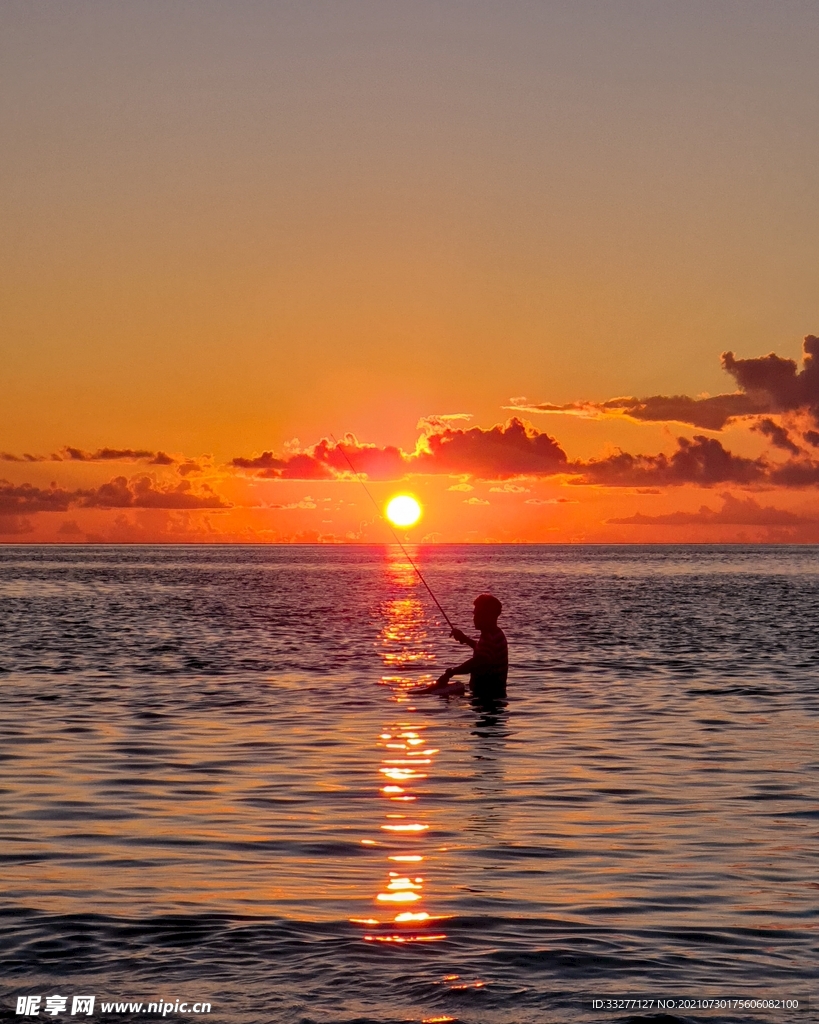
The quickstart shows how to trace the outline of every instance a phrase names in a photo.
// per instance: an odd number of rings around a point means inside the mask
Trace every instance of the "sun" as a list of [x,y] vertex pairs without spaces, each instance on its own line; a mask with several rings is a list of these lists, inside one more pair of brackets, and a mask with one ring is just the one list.
[[386,515],[389,521],[396,526],[403,527],[413,526],[419,519],[422,513],[421,505],[414,497],[407,495],[398,495],[390,500],[386,508]]

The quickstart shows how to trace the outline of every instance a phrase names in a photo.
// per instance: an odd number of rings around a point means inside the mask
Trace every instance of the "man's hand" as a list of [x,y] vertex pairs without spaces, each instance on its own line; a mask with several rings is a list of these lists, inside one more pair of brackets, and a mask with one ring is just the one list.
[[450,681],[454,673],[451,669],[447,669],[436,681],[436,686],[443,686],[447,685]]
[[457,640],[459,643],[469,645],[471,644],[471,640],[464,632],[457,628],[453,628],[451,633],[451,637]]

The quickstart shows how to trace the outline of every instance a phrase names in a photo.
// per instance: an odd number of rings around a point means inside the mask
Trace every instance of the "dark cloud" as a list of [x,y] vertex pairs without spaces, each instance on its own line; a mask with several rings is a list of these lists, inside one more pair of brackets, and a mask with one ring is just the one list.
[[57,487],[41,488],[27,483],[16,485],[4,480],[0,480],[0,515],[12,515],[42,512],[65,512],[73,500],[76,500],[78,492],[67,491]]
[[342,442],[335,443],[325,439],[308,449],[278,457],[269,450],[254,458],[234,458],[231,463],[234,468],[248,470],[258,477],[309,480],[331,479],[348,476],[358,473],[372,480],[392,480],[401,478],[412,471],[412,457],[393,446],[382,447],[360,443],[351,435],[347,435]]
[[326,463],[322,461],[323,448],[328,442],[323,442],[310,451],[280,458],[274,455],[272,451],[265,451],[261,455],[252,458],[238,457],[231,460],[231,465],[237,469],[249,471],[254,475],[261,478],[277,479],[281,478],[309,480],[331,479],[335,476]]
[[78,448],[67,446],[62,449],[60,454],[69,461],[97,462],[102,461],[135,461],[150,460],[155,464],[170,464],[173,460],[168,456],[148,450],[127,448],[121,449],[105,447],[99,449],[95,452],[88,452]]
[[819,447],[819,432],[812,430],[807,430],[802,434],[802,438],[809,444],[814,447]]
[[175,464],[176,460],[163,451],[156,452],[145,449],[117,448],[103,447],[91,452],[72,446],[66,446],[50,456],[25,454],[19,456],[5,452],[0,452],[0,461],[17,462],[72,461],[78,462],[135,461],[146,461],[153,465],[165,466]]
[[810,334],[803,339],[803,369],[798,372],[795,360],[781,358],[772,353],[763,357],[748,359],[736,359],[731,351],[722,354],[723,366],[735,379],[742,390],[749,394],[758,396],[769,403],[768,412],[783,412],[806,408],[819,422],[819,367],[816,362],[816,357],[819,352],[819,338]]
[[671,455],[634,455],[624,452],[619,452],[604,459],[573,463],[571,468],[581,476],[572,483],[614,486],[645,486],[649,485],[670,486],[689,484],[708,487],[722,483],[749,484],[765,480],[769,467],[763,459],[751,459],[736,455],[725,449],[718,440],[696,434],[692,441],[684,437],[678,438],[676,451]]
[[766,411],[765,405],[747,395],[737,393],[698,399],[683,395],[669,396],[652,396],[647,398],[623,397],[611,399],[601,403],[587,402],[576,402],[559,405],[548,403],[531,404],[507,407],[533,413],[567,413],[584,416],[598,416],[606,414],[620,413],[634,419],[646,422],[679,422],[710,430],[718,431],[732,418]]
[[819,368],[816,358],[819,353],[819,337],[807,335],[803,344],[803,370],[798,370],[796,361],[771,353],[765,356],[738,360],[730,350],[722,354],[722,366],[736,381],[740,391],[703,398],[693,398],[683,395],[667,396],[657,395],[641,399],[631,397],[615,398],[601,403],[579,402],[564,404],[513,402],[510,408],[528,412],[569,413],[586,416],[619,413],[644,422],[681,422],[697,427],[717,431],[738,417],[776,414],[799,410],[807,411],[819,425]]
[[66,512],[70,507],[103,508],[217,509],[231,507],[205,485],[201,493],[194,493],[186,480],[173,487],[159,487],[147,476],[129,481],[122,475],[97,488],[68,491],[58,487],[42,488],[28,484],[14,485],[7,481],[0,481],[0,515],[17,515],[41,512]]
[[[0,452],[0,461],[30,463],[47,461],[49,457],[45,456],[37,456],[26,453],[20,456],[5,452]],[[56,457],[52,456],[53,460]]]
[[678,511],[662,515],[644,515],[639,512],[630,517],[609,519],[608,523],[614,525],[652,526],[668,527],[698,525],[729,525],[773,527],[792,526],[815,522],[787,510],[779,509],[772,506],[761,506],[753,498],[739,499],[728,493],[720,495],[723,499],[723,507],[716,511],[705,505],[701,506],[697,513]]
[[468,473],[480,479],[499,479],[528,475],[551,475],[567,470],[567,456],[554,438],[515,417],[505,424],[486,429],[479,428],[461,429],[448,427],[428,434],[413,456],[413,471],[431,473]]
[[183,480],[177,486],[161,487],[157,488],[151,478],[146,476],[127,481],[124,476],[120,476],[90,492],[78,492],[79,497],[77,504],[82,507],[117,508],[192,509],[215,509],[231,507],[205,484],[202,493],[194,493],[189,482]]
[[[444,425],[421,436],[413,453],[406,453],[397,448],[362,444],[349,434],[340,444],[324,440],[311,448],[278,457],[269,451],[253,458],[235,458],[232,467],[262,478],[311,480],[352,478],[349,459],[356,471],[369,479],[396,480],[411,474],[467,475],[475,479],[501,480],[524,476],[569,475],[572,484],[635,488],[654,494],[661,487],[686,485],[710,487],[721,484],[749,485],[770,484],[795,488],[819,485],[819,465],[804,457],[775,465],[762,457],[753,459],[728,451],[719,440],[702,435],[678,438],[676,450],[671,454],[644,455],[619,451],[604,458],[570,462],[555,439],[515,417],[502,426],[464,429]],[[771,421],[763,422],[759,429],[782,447],[790,440],[788,433]],[[470,490],[470,485],[462,482],[451,489]]]
[[764,418],[753,425],[751,429],[763,434],[770,439],[773,446],[787,451],[794,455],[798,455],[803,451],[800,447],[792,441],[791,437],[786,429],[769,418]]
[[281,457],[267,451],[253,458],[235,458],[230,465],[260,477],[300,479],[326,479],[350,476],[353,471],[373,480],[397,480],[411,473],[452,475],[467,474],[482,479],[502,479],[524,475],[550,475],[566,470],[567,457],[554,438],[517,418],[512,418],[505,424],[486,429],[476,427],[468,429],[453,427],[439,418],[435,424],[425,420],[427,429],[412,454],[393,446],[382,447],[362,444],[349,434],[338,444],[325,439],[311,448]]
[[819,484],[819,463],[806,459],[794,459],[771,468],[768,479],[771,484],[793,488],[809,487]]
[[638,401],[618,399],[604,404],[609,409],[620,409],[631,418],[646,422],[669,422],[673,421],[690,424],[695,427],[718,431],[731,419],[765,411],[765,404],[745,394],[722,394],[716,396],[697,399],[682,395],[672,396],[653,396]]

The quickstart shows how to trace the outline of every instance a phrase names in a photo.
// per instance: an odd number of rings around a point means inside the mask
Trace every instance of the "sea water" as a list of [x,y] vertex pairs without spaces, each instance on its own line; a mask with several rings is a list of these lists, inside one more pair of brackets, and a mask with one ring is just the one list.
[[413,697],[407,689],[465,658],[401,550],[381,547],[14,547],[0,548],[0,847],[3,899],[0,915],[0,1020],[89,1020],[86,1001],[72,1017],[73,998],[95,996],[92,1018],[336,1024],[441,1021],[499,1024],[618,1020],[808,1021],[815,1012],[819,910],[819,549],[803,547],[645,547],[445,546],[411,550],[452,621],[469,630],[473,597],[486,590],[502,599],[511,660],[508,703],[479,707],[467,697]]

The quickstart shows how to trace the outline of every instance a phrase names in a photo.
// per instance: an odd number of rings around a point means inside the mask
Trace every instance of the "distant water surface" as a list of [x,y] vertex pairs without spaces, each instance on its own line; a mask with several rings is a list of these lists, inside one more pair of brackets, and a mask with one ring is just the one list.
[[[819,549],[801,547],[429,547],[414,554],[451,618],[468,629],[473,596],[488,589],[502,598],[512,661],[508,705],[475,707],[468,698],[410,698],[405,691],[464,658],[400,550],[374,547],[18,547],[0,547],[0,864],[4,896],[0,913],[0,1020],[12,1020],[18,994],[95,993],[98,1001],[210,1000],[213,1021],[337,1024],[454,1020],[474,1024],[651,1020],[651,1011],[595,1012],[593,997],[800,998],[799,1014],[760,1009],[673,1012],[665,1020],[812,1020],[805,998],[816,989],[819,910]],[[146,1019],[121,1011],[108,1019]]]

